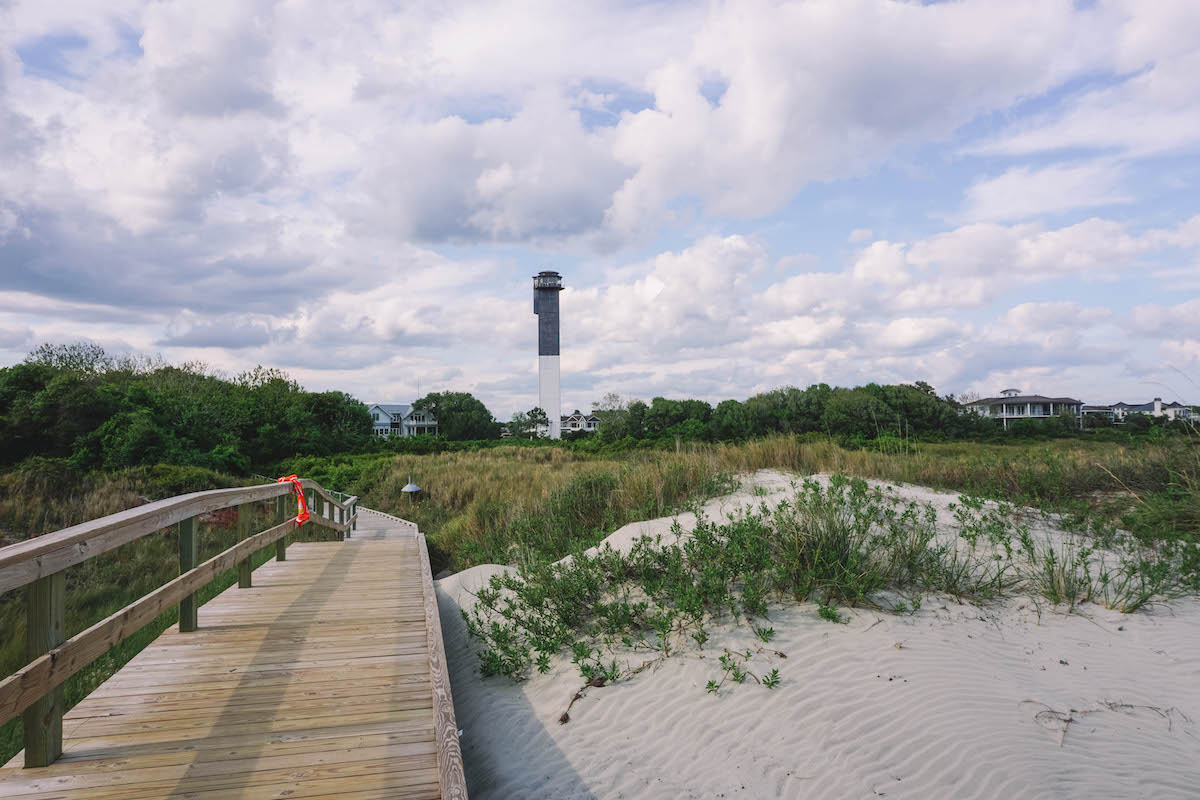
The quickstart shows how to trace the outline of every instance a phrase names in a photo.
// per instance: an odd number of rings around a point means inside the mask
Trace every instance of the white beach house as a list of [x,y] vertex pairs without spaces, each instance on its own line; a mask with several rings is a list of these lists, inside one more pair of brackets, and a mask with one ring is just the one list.
[[1043,419],[1069,413],[1079,423],[1082,419],[1082,400],[1066,397],[1050,397],[1034,394],[1023,394],[1019,389],[1004,389],[998,397],[985,398],[966,404],[966,409],[981,416],[988,417],[1000,420],[1006,429],[1009,421],[1021,419]]
[[375,404],[368,407],[373,421],[373,431],[376,436],[407,436],[423,434],[438,434],[438,421],[428,412],[414,411],[411,404]]
[[1170,420],[1190,420],[1193,416],[1191,408],[1178,402],[1163,403],[1162,398],[1154,398],[1152,402],[1140,404],[1116,403],[1110,406],[1115,421],[1122,422],[1129,414],[1145,414],[1155,417],[1164,417]]

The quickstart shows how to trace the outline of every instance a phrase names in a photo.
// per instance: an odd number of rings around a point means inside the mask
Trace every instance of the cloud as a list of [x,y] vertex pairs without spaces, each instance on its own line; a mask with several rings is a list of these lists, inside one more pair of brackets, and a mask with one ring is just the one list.
[[[113,0],[100,7],[65,1],[6,3],[0,33],[0,325],[8,343],[77,337],[211,361],[232,372],[258,362],[287,366],[318,388],[338,386],[380,400],[454,382],[504,407],[527,408],[536,373],[527,277],[542,266],[561,265],[570,405],[584,406],[591,391],[741,396],[785,382],[930,379],[940,386],[1070,377],[1090,385],[1125,378],[1158,337],[1183,350],[1197,335],[1157,291],[1186,291],[1196,281],[1200,218],[1165,201],[1149,207],[1155,168],[1171,172],[1196,147],[1196,5],[1021,0],[1009,3],[798,2],[586,4],[507,0],[468,4],[352,4],[333,15],[316,3]],[[1088,302],[1060,306],[1064,285],[1085,286]],[[1145,311],[1109,315],[1116,294]],[[961,217],[937,216],[962,197]]]
[[219,348],[235,350],[261,346],[273,341],[288,340],[294,335],[294,329],[284,328],[277,331],[271,330],[269,323],[248,322],[235,319],[223,320],[198,320],[181,330],[172,331],[168,328],[168,335],[158,341],[157,345],[169,347],[204,348]]
[[978,180],[969,187],[966,193],[966,206],[963,215],[966,220],[991,222],[1024,220],[1048,214],[1057,214],[1076,209],[1132,203],[1132,197],[1120,189],[1124,173],[1122,166],[1106,160],[1076,164],[1056,164],[1044,168],[1012,167],[997,177]]
[[1138,335],[1158,337],[1177,340],[1181,337],[1193,336],[1200,339],[1200,299],[1193,299],[1175,305],[1143,304],[1134,307],[1128,314],[1128,329]]

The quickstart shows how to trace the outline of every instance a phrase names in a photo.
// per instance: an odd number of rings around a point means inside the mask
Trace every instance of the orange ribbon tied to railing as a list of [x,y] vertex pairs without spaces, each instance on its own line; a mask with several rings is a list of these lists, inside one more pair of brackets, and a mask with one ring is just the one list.
[[310,519],[310,517],[304,493],[303,488],[296,474],[284,477],[277,478],[277,482],[291,482],[298,500],[298,511],[296,519],[297,525],[302,525]]

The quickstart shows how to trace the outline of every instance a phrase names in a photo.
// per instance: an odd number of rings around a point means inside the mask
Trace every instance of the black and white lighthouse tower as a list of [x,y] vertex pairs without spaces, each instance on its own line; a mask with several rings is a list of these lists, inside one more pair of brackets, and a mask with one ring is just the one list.
[[557,439],[561,438],[560,356],[559,293],[563,289],[560,274],[554,271],[543,271],[534,277],[534,312],[538,319],[539,391],[539,407],[547,413],[550,438]]

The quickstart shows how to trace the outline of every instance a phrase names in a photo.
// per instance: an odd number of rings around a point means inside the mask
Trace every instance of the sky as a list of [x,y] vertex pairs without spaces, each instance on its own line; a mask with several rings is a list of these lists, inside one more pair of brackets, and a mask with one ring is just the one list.
[[1006,387],[1099,403],[1165,398],[1200,403],[1200,9],[1197,0],[1046,0],[711,2],[427,2],[0,0],[0,366],[19,362],[37,343],[85,340],[234,374],[258,364],[285,369],[310,390],[341,389],[367,402],[412,402],[418,391],[472,391],[501,419],[537,404],[537,348],[531,277],[542,268],[561,271],[563,410],[587,409],[602,396],[740,399],[782,385],[928,381],[941,393],[993,395]]

